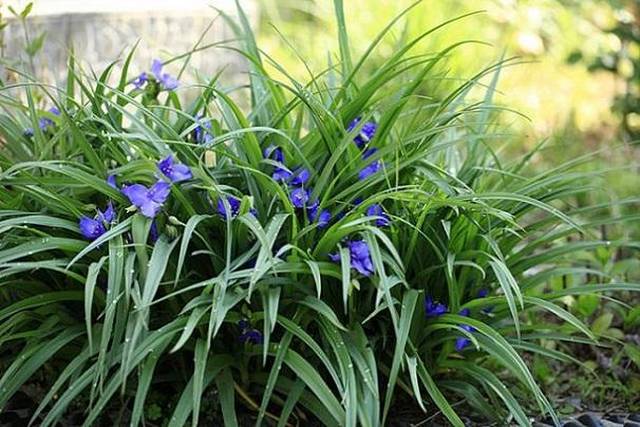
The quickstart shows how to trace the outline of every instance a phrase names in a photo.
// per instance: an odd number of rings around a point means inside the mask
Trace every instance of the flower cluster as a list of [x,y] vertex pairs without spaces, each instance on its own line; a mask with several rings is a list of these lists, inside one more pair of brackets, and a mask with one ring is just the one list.
[[[353,141],[359,149],[364,150],[362,153],[362,160],[366,160],[377,153],[377,149],[372,147],[367,147],[367,146],[374,136],[377,130],[377,124],[374,122],[365,122],[361,127],[359,133],[355,136]],[[360,170],[358,176],[360,180],[364,180],[375,174],[382,169],[383,164],[381,160],[375,160]],[[351,132],[358,127],[362,117],[357,117],[347,126],[347,131]]]
[[174,77],[167,73],[162,73],[163,64],[159,59],[155,59],[152,61],[151,72],[151,76],[147,72],[143,72],[131,83],[138,89],[142,89],[145,84],[149,82],[150,76],[163,89],[169,91],[176,89],[179,84],[178,80]]
[[[365,276],[369,276],[375,272],[368,244],[365,240],[347,240],[345,243],[350,255],[350,264],[353,269]],[[374,136],[377,130],[377,124],[374,122],[365,122],[361,127],[359,133],[354,137],[353,142],[359,149],[363,150],[361,159],[366,160],[377,152],[377,149],[367,146]],[[391,222],[388,215],[380,204],[375,203],[369,206],[366,210],[366,215],[375,218],[375,224],[379,227],[385,227],[390,226]],[[374,174],[382,168],[382,162],[379,160],[371,163],[359,172],[359,179],[363,180]],[[347,132],[352,132],[360,123],[362,117],[357,117],[347,127]],[[334,262],[339,262],[341,256],[337,253],[329,254],[330,259]],[[354,200],[354,205],[359,206],[363,200],[359,197]],[[335,216],[340,219],[346,214],[342,212]]]
[[[431,296],[426,296],[424,304],[425,314],[427,318],[434,318],[445,314],[449,311],[447,305],[437,302],[435,302]],[[470,340],[465,337],[457,337],[455,344],[455,348],[459,353],[466,348],[470,343]],[[474,327],[462,323],[461,328],[466,331],[471,333],[477,331]],[[464,308],[457,313],[461,316],[466,317],[470,317],[470,311],[468,308]],[[489,292],[487,289],[481,289],[478,293],[478,298],[483,298],[488,296]],[[489,314],[493,307],[489,307],[482,310],[482,314]]]
[[154,218],[160,210],[170,194],[171,184],[191,179],[192,174],[189,168],[185,165],[175,161],[173,155],[168,155],[167,157],[159,161],[157,165],[159,170],[164,176],[170,180],[170,183],[160,179],[149,188],[141,184],[126,185],[122,187],[121,191],[140,212],[145,216],[149,218]]
[[312,189],[307,184],[311,177],[310,171],[303,167],[298,167],[292,171],[285,166],[285,157],[281,147],[270,146],[265,149],[263,154],[266,159],[273,160],[276,164],[271,177],[276,181],[282,183],[287,184],[289,188],[289,198],[293,206],[298,209],[305,209],[310,222],[315,222],[320,229],[325,228],[329,225],[331,218],[331,212],[327,209],[320,210],[319,200],[315,199],[311,200]]
[[[159,179],[150,187],[141,184],[123,185],[120,190],[139,211],[145,216],[152,219],[158,214],[170,194],[171,184],[191,179],[193,174],[185,164],[177,163],[174,159],[172,154],[157,163],[159,170],[170,182]],[[96,239],[106,231],[105,224],[111,224],[115,218],[115,211],[110,201],[107,209],[103,214],[100,210],[94,219],[83,216],[79,222],[80,230],[85,237],[92,240]],[[114,188],[118,188],[115,175],[109,175],[106,181],[108,185]],[[157,233],[156,224],[152,223],[152,235]]]

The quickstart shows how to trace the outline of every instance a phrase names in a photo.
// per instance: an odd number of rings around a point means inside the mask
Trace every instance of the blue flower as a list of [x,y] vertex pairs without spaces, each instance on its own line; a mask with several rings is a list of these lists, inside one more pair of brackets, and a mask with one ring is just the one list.
[[117,189],[117,187],[116,176],[112,174],[108,176],[106,181],[108,185],[115,189]]
[[331,214],[329,210],[325,209],[320,212],[320,213],[317,220],[318,228],[323,229],[327,227],[331,219]]
[[79,227],[82,235],[86,238],[91,240],[95,240],[106,232],[105,226],[103,225],[102,221],[90,218],[86,216],[82,216],[79,221]]
[[376,217],[376,221],[375,224],[379,227],[385,227],[390,225],[390,219],[388,215],[380,204],[373,204],[367,208],[366,212],[367,216]]
[[240,342],[245,343],[261,344],[263,341],[263,337],[261,333],[257,330],[251,327],[251,326],[247,320],[243,319],[238,322],[238,326],[241,328],[241,333],[238,338]]
[[310,177],[310,173],[308,169],[304,168],[300,168],[295,171],[291,180],[290,183],[293,186],[300,187],[304,185],[309,179]]
[[211,130],[212,126],[210,120],[201,121],[204,117],[201,115],[197,115],[195,119],[198,123],[203,123],[197,125],[193,131],[193,137],[197,144],[207,144],[211,142],[214,138]]
[[263,151],[264,158],[269,159],[276,161],[280,165],[275,167],[273,172],[272,177],[276,182],[286,182],[290,180],[293,175],[293,173],[287,169],[284,165],[284,154],[281,148],[274,145],[271,145]]
[[[361,148],[372,139],[376,132],[377,128],[377,124],[374,122],[365,122],[362,126],[358,135],[354,139],[354,143],[360,148]],[[358,125],[361,120],[361,117],[357,117],[348,125],[347,130],[349,132],[353,131]]]
[[150,189],[140,184],[135,184],[123,187],[121,191],[130,201],[133,205],[137,207],[143,215],[149,218],[154,218],[159,212],[170,193],[170,184],[163,181],[157,181]]
[[426,296],[424,304],[425,313],[427,318],[437,317],[444,314],[448,312],[448,307],[444,304],[438,302],[434,302],[431,296]]
[[272,159],[279,163],[284,163],[284,156],[283,152],[281,148],[273,145],[271,145],[265,149],[263,155],[264,153],[264,158],[271,159]]
[[167,73],[162,73],[162,69],[163,65],[159,59],[154,59],[151,67],[151,71],[157,81],[164,89],[169,91],[173,90],[177,88],[179,84],[178,80]]
[[362,159],[365,160],[367,159],[376,153],[379,150],[376,148],[367,148],[362,154]]
[[362,240],[353,240],[348,243],[351,261],[351,267],[365,276],[370,276],[375,270],[372,262],[368,245],[366,241]]
[[[345,242],[349,250],[351,267],[363,275],[368,277],[375,272],[375,269],[371,259],[370,252],[367,242],[363,240],[352,240]],[[341,258],[339,253],[331,254],[328,255],[332,262],[339,262]]]
[[142,72],[139,76],[134,79],[132,83],[136,89],[141,89],[144,84],[148,81],[148,76],[146,72]]
[[98,209],[97,212],[97,218],[108,224],[109,224],[115,221],[116,214],[113,206],[112,202],[109,202],[105,211],[103,212]]
[[[38,118],[38,126],[41,131],[46,132],[49,127],[53,127],[55,124],[53,120],[46,116]],[[25,137],[33,137],[35,132],[33,128],[29,127],[29,128],[25,129],[23,133]],[[52,107],[47,111],[56,116],[60,116],[60,112],[58,108]]]
[[316,199],[311,205],[307,207],[307,214],[311,222],[315,222],[317,219],[318,228],[322,229],[326,228],[329,223],[331,219],[331,212],[327,209],[323,209],[318,216],[319,203]]
[[151,224],[149,233],[149,237],[152,243],[154,243],[158,240],[159,236],[159,233],[157,225],[157,221],[154,219]]
[[292,204],[297,208],[304,208],[306,204],[309,200],[309,190],[305,190],[304,188],[297,188],[290,192],[290,199]]
[[93,219],[83,215],[79,221],[79,227],[82,234],[86,239],[94,240],[106,232],[106,228],[116,220],[116,214],[112,202],[109,202],[104,212],[98,209],[96,214]]
[[360,180],[364,180],[368,178],[370,176],[378,172],[382,167],[382,162],[379,160],[373,162],[364,168],[359,172],[359,178]]
[[276,167],[273,172],[272,177],[276,182],[285,182],[289,180],[291,178],[292,174],[289,170],[280,167]]
[[178,182],[190,179],[193,177],[189,167],[181,163],[176,163],[173,158],[173,155],[168,155],[167,157],[158,162],[157,167],[158,165],[159,170],[173,182]]
[[339,253],[329,253],[328,255],[329,259],[333,262],[339,262],[341,258]]
[[[38,124],[40,129],[44,132],[45,131],[50,127],[54,126],[55,124],[53,120],[47,117],[41,117],[39,120]],[[60,112],[57,107],[52,107],[47,111],[50,113],[56,116],[60,116]]]
[[[478,297],[480,298],[484,298],[488,296],[489,294],[489,290],[485,289],[481,289],[478,293]],[[481,308],[481,313],[485,314],[486,315],[490,315],[494,308],[493,306],[489,306],[482,309]]]
[[[459,352],[469,345],[471,341],[465,337],[460,337],[456,339],[455,346],[456,350]],[[460,327],[470,333],[475,331],[475,328],[469,325],[464,324]],[[470,313],[470,309],[466,308],[459,311],[459,315],[466,317],[468,317]]]
[[226,219],[227,217],[232,218],[236,217],[239,212],[241,204],[241,200],[235,197],[231,196],[226,196],[226,200],[230,208],[230,212],[228,212],[222,197],[219,197],[217,203],[217,211],[219,215]]

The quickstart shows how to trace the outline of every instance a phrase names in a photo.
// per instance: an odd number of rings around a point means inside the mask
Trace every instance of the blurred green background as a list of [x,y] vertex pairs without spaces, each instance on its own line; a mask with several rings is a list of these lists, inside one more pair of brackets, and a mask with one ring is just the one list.
[[[513,154],[524,153],[548,138],[544,149],[536,155],[534,164],[544,167],[598,150],[596,167],[614,168],[603,178],[611,190],[611,196],[619,198],[638,196],[640,180],[638,169],[639,150],[633,146],[640,130],[640,111],[637,107],[640,90],[640,56],[639,39],[640,0],[447,0],[443,1],[424,1],[417,5],[385,40],[378,52],[381,58],[390,54],[399,40],[410,38],[453,17],[476,11],[481,13],[454,23],[426,38],[418,49],[436,52],[457,41],[476,40],[489,43],[465,45],[451,55],[447,63],[447,79],[468,77],[502,58],[515,58],[514,62],[501,72],[496,103],[522,113],[527,119],[512,113],[501,114],[500,120],[506,131],[504,141],[495,141],[495,150],[508,150]],[[264,0],[260,9],[260,43],[268,54],[298,79],[308,79],[305,64],[316,72],[326,68],[338,48],[332,2],[328,0]],[[387,22],[414,2],[408,0],[386,1],[347,0],[345,6],[352,50],[362,53]]]

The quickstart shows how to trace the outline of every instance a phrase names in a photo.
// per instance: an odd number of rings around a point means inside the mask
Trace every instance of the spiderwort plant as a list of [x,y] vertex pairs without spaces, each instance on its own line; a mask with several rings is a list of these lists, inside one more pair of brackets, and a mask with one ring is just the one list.
[[[329,66],[304,83],[271,76],[245,18],[238,21],[237,48],[248,58],[250,106],[237,102],[217,80],[204,87],[193,80],[194,98],[186,109],[179,93],[169,93],[167,106],[158,107],[157,92],[175,90],[178,82],[155,60],[151,70],[138,76],[122,75],[116,80],[135,84],[126,96],[70,68],[69,80],[84,90],[55,91],[78,108],[71,115],[49,116],[57,133],[43,152],[41,142],[21,135],[31,92],[15,99],[0,98],[5,114],[0,123],[0,318],[11,327],[10,340],[0,336],[0,408],[5,408],[26,383],[50,388],[30,409],[32,425],[54,426],[81,406],[84,426],[112,419],[109,409],[116,406],[132,426],[147,424],[149,396],[163,396],[162,415],[171,426],[198,425],[204,412],[218,414],[232,425],[237,413],[250,412],[257,425],[266,425],[266,416],[282,425],[304,422],[321,425],[387,425],[393,405],[414,401],[418,411],[439,412],[455,427],[464,425],[453,402],[470,396],[463,404],[495,423],[531,424],[524,409],[538,406],[553,417],[553,407],[527,367],[525,351],[548,355],[546,341],[594,335],[563,308],[564,295],[640,290],[622,278],[583,274],[585,252],[604,247],[600,240],[589,240],[595,224],[618,219],[604,218],[601,207],[575,209],[575,197],[593,186],[583,185],[575,163],[535,175],[519,162],[507,162],[479,141],[505,136],[494,119],[493,87],[483,81],[498,75],[499,63],[468,79],[454,77],[455,88],[437,85],[456,46],[435,53],[416,39],[379,53],[393,25],[384,30],[361,59],[351,53],[340,0],[336,0],[340,48]],[[530,320],[534,311],[548,311],[567,324],[549,336],[548,326]],[[192,119],[198,110],[214,113],[216,137],[225,142],[206,148],[209,118]],[[81,218],[86,207],[109,196],[114,203]],[[572,288],[549,288],[558,278],[573,273]],[[215,150],[216,162],[206,166],[203,153]],[[469,351],[469,337],[460,328],[477,338],[477,349]],[[538,405],[518,401],[515,396],[530,396]],[[30,80],[16,87],[38,90]],[[476,309],[486,307],[491,294],[491,315]],[[383,168],[394,179],[377,179]],[[346,140],[349,153],[334,149]],[[477,101],[466,97],[486,90]],[[123,110],[130,111],[129,120],[120,120]],[[620,239],[607,248],[627,245]],[[334,81],[326,90],[316,85]],[[101,238],[99,247],[86,241]]]

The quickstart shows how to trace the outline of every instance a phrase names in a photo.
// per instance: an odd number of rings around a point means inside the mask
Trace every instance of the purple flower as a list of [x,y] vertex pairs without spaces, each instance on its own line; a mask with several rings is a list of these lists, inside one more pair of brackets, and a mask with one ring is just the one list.
[[177,88],[179,84],[178,80],[167,73],[162,73],[162,69],[163,65],[159,59],[154,59],[151,67],[151,71],[157,81],[164,89],[169,91],[173,90]]
[[331,214],[329,210],[325,209],[320,212],[317,222],[318,224],[318,228],[323,229],[327,227],[331,219]]
[[444,314],[448,312],[448,309],[446,305],[438,302],[434,302],[431,296],[427,296],[425,299],[424,306],[426,317],[429,318],[437,317]]
[[113,206],[112,202],[109,202],[104,212],[97,210],[97,218],[106,223],[109,224],[115,221],[116,214]]
[[146,72],[142,72],[137,78],[133,80],[133,84],[136,89],[141,89],[144,84],[148,81],[148,76]]
[[149,218],[154,218],[160,210],[170,193],[170,184],[163,181],[157,181],[150,189],[140,184],[135,184],[122,187],[121,192],[127,197],[128,197],[131,203],[138,208],[143,215]]
[[263,337],[261,333],[257,330],[251,327],[251,326],[247,320],[244,319],[240,321],[239,320],[238,325],[242,331],[238,338],[240,342],[245,343],[261,344],[263,341]]
[[[374,122],[365,122],[362,126],[359,134],[354,137],[354,143],[360,148],[361,148],[372,139],[376,132],[377,128],[377,124]],[[347,130],[349,132],[353,131],[358,125],[361,120],[361,117],[357,117],[348,125]]]
[[373,162],[364,168],[359,172],[359,178],[360,180],[364,180],[368,178],[370,176],[378,172],[382,167],[382,162],[379,160]]
[[[47,117],[41,117],[39,120],[39,127],[42,131],[46,131],[50,126],[54,126],[54,121]],[[60,112],[57,107],[52,107],[47,111],[50,113],[56,116],[60,116]]]
[[304,168],[300,168],[295,171],[293,177],[290,182],[291,185],[298,187],[302,186],[308,181],[310,177],[310,173],[308,169]]
[[231,196],[226,196],[226,200],[230,208],[230,212],[228,212],[222,197],[219,197],[217,203],[217,210],[218,214],[224,218],[232,218],[237,216],[239,212],[241,204],[241,200],[235,197]]
[[317,219],[318,228],[323,229],[328,225],[331,219],[331,212],[327,209],[322,210],[318,216],[319,203],[316,199],[311,205],[307,207],[307,213],[308,217],[311,222],[315,222]]
[[370,276],[375,270],[371,259],[368,245],[366,241],[362,240],[356,240],[348,242],[349,250],[350,250],[351,266],[353,268],[365,276]]
[[332,262],[339,262],[341,258],[339,253],[329,253],[328,256]]
[[173,182],[178,182],[191,179],[193,177],[189,167],[181,163],[176,163],[174,160],[173,155],[168,155],[167,157],[158,162],[157,167],[158,165],[159,170]]
[[93,219],[86,216],[82,216],[79,221],[79,228],[84,237],[93,240],[99,237],[106,232],[106,228],[116,220],[116,214],[112,202],[109,202],[104,212],[98,209]]
[[305,190],[304,188],[297,188],[290,192],[290,199],[295,208],[304,208],[309,199],[309,190]]
[[115,189],[117,189],[117,187],[116,176],[112,174],[108,176],[106,181],[108,185]]
[[157,221],[154,219],[151,224],[149,233],[149,237],[152,243],[154,243],[158,240],[159,236],[159,233],[157,225]]
[[[48,128],[54,126],[55,124],[53,120],[47,117],[40,117],[38,121],[38,127],[44,132],[46,132]],[[25,129],[23,133],[26,137],[34,137],[34,129],[30,127]],[[60,116],[60,112],[58,108],[52,107],[47,111],[56,116]]]
[[[480,298],[484,298],[488,296],[489,294],[489,290],[485,289],[481,289],[478,293],[478,297]],[[493,306],[489,306],[482,309],[481,308],[481,313],[488,315],[492,312],[494,307]]]
[[[461,351],[470,344],[470,340],[465,337],[460,337],[456,339],[455,346],[456,350],[459,352]],[[467,308],[460,310],[458,314],[465,317],[468,317],[471,311]],[[460,327],[468,332],[473,332],[476,331],[474,327],[464,324]]]
[[376,217],[376,221],[375,224],[379,227],[385,227],[390,225],[390,219],[388,215],[380,204],[373,204],[367,208],[366,212],[367,216]]
[[279,163],[284,163],[284,156],[283,152],[281,148],[273,145],[271,145],[265,149],[263,155],[264,153],[264,158],[271,159],[272,159]]
[[[375,269],[371,259],[370,252],[367,242],[363,240],[352,240],[346,242],[349,250],[351,267],[363,275],[368,277],[375,272]],[[332,254],[328,254],[331,261],[336,262],[340,261],[341,258],[339,253]]]
[[82,216],[79,221],[79,227],[82,235],[86,238],[90,240],[95,240],[106,232],[105,226],[103,225],[102,221],[95,219],[90,218],[86,216]]
[[[212,126],[210,120],[200,122],[203,124],[198,124],[193,131],[193,137],[197,144],[206,144],[210,143],[213,139],[213,135],[211,131]],[[204,117],[201,115],[197,115],[195,119],[199,123]]]
[[289,180],[291,178],[292,174],[291,172],[284,168],[278,167],[276,167],[272,175],[272,178],[277,182],[285,182]]
[[379,150],[376,148],[367,148],[362,154],[362,159],[365,160],[367,159],[376,153]]

